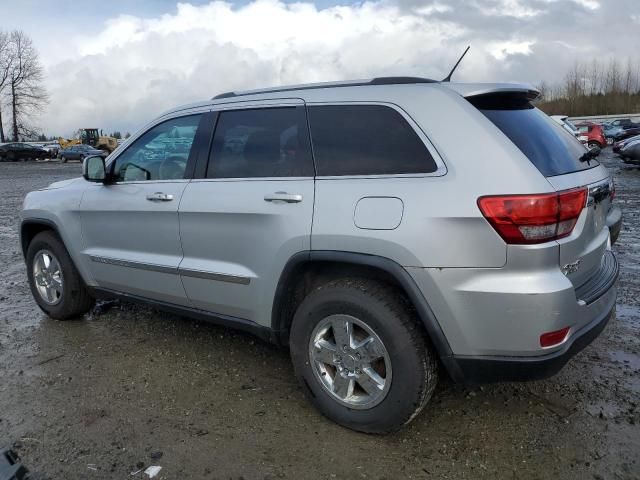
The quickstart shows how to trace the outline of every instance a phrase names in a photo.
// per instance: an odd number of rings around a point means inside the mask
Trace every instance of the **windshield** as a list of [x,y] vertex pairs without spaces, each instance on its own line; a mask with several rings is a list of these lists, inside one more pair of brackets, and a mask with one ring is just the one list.
[[572,135],[556,123],[539,109],[533,107],[526,99],[508,96],[504,95],[489,95],[467,99],[473,104],[497,127],[508,137],[537,168],[544,175],[548,177],[570,173],[591,168],[598,165],[598,161],[592,160],[588,162],[580,160],[586,152],[585,147]]

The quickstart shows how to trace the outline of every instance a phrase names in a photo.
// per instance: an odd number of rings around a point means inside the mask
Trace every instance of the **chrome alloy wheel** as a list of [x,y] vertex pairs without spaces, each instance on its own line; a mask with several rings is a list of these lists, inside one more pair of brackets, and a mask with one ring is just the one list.
[[374,330],[361,320],[348,315],[336,314],[322,319],[312,333],[309,346],[309,360],[315,375],[323,386],[339,403],[354,409],[369,409],[381,402],[387,394],[391,385],[392,373],[390,357],[383,343]]
[[62,300],[63,290],[63,277],[60,264],[56,257],[49,250],[41,250],[36,253],[33,263],[33,278],[40,296],[48,305],[56,305]]

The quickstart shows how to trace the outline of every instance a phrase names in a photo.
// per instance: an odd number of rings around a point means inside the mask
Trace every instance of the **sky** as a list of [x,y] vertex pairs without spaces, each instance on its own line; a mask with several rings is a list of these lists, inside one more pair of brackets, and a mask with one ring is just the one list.
[[560,81],[575,60],[586,62],[596,59],[640,60],[640,0],[389,0],[373,1],[323,0],[295,2],[272,0],[215,1],[123,0],[0,0],[0,30],[21,29],[33,39],[45,71],[45,86],[51,98],[48,107],[32,122],[49,135],[69,136],[80,127],[95,127],[110,131],[133,132],[170,107],[210,98],[220,92],[286,84],[403,75],[442,79],[468,44],[472,47],[453,78],[458,81],[514,81],[532,83]]

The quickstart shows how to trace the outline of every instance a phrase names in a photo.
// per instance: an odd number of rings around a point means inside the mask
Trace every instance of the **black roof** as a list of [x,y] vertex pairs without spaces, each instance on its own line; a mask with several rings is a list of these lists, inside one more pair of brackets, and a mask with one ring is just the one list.
[[216,95],[212,100],[265,93],[286,92],[286,91],[303,90],[343,87],[374,85],[416,84],[425,83],[439,83],[438,81],[426,78],[418,77],[379,77],[368,80],[356,81],[332,82],[322,83],[316,84],[287,86],[240,92],[227,92]]

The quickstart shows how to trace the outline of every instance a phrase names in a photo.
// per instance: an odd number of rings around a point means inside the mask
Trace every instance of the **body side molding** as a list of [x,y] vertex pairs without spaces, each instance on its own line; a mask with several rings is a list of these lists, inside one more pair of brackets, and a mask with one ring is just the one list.
[[179,267],[173,267],[134,261],[123,260],[109,257],[105,257],[90,255],[89,257],[93,262],[138,269],[198,278],[245,285],[249,284],[252,279],[249,277],[241,276],[183,268]]

